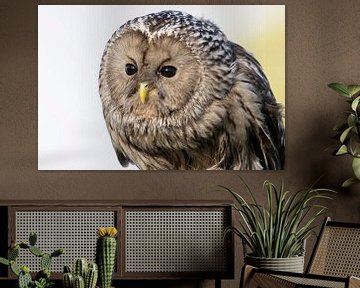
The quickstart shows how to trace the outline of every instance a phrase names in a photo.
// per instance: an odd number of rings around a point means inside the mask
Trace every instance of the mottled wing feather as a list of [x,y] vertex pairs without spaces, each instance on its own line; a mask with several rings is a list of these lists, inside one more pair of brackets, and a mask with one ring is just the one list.
[[119,149],[115,148],[115,151],[118,159],[120,163],[123,167],[127,167],[130,161],[129,161],[128,157],[125,156]]
[[250,138],[251,138],[251,144],[259,159],[264,169],[283,169],[284,163],[284,128],[282,118],[282,109],[281,104],[277,103],[269,84],[269,82],[264,73],[261,66],[257,60],[243,48],[237,44],[233,43],[234,48],[236,52],[237,58],[240,68],[240,73],[245,74],[241,81],[250,85],[250,89],[258,96],[258,101],[261,106],[261,110],[263,118],[261,124],[257,119],[253,121],[253,127]]

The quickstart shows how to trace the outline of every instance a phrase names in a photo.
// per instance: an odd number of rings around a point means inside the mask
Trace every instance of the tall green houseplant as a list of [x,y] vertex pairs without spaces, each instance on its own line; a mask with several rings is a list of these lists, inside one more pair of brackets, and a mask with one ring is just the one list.
[[360,103],[360,85],[346,85],[338,83],[332,83],[328,85],[328,86],[339,94],[345,97],[347,102],[350,104],[350,108],[347,114],[346,122],[342,123],[334,128],[337,134],[337,138],[339,139],[339,145],[334,153],[336,155],[350,155],[352,158],[352,167],[354,176],[350,178],[343,182],[342,186],[345,187],[360,183]]
[[244,244],[251,250],[252,256],[266,258],[287,258],[302,255],[303,246],[305,241],[314,232],[316,219],[324,213],[326,207],[318,203],[318,200],[327,199],[331,199],[334,191],[327,189],[304,188],[295,193],[285,190],[282,184],[279,189],[269,181],[264,181],[264,186],[267,196],[267,202],[265,206],[258,202],[254,194],[246,183],[242,179],[245,189],[245,193],[250,197],[251,201],[247,201],[242,195],[224,186],[220,187],[228,192],[234,197],[236,203],[232,206],[240,215],[239,227],[229,227],[226,232],[232,232],[241,238]]

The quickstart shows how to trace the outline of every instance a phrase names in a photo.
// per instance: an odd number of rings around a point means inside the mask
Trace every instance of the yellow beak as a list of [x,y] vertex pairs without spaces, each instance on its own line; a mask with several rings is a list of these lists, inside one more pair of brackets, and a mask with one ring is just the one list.
[[148,84],[147,82],[144,82],[140,83],[139,93],[140,99],[140,101],[144,104],[145,102],[149,91]]

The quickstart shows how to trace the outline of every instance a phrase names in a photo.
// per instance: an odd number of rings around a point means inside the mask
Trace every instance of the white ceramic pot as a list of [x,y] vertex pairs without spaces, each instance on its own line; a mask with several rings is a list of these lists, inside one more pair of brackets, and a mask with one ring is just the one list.
[[260,268],[273,270],[277,271],[281,271],[294,272],[303,273],[304,271],[304,256],[298,256],[286,258],[271,258],[255,257],[250,255],[246,255],[245,259],[245,263],[252,266]]

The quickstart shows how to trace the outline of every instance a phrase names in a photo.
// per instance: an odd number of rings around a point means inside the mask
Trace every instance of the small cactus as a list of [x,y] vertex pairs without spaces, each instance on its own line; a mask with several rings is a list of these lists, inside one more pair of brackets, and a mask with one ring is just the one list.
[[19,247],[17,244],[16,246],[8,251],[8,254],[9,260],[13,260],[15,261],[19,254]]
[[78,258],[75,262],[74,270],[74,274],[77,276],[81,276],[84,280],[85,278],[86,273],[88,266],[88,262],[86,258]]
[[117,231],[115,227],[105,227],[107,228],[102,227],[97,229],[97,235],[100,237],[97,239],[96,254],[96,259],[99,271],[99,280],[101,288],[110,288],[111,286],[112,276],[114,269],[116,254],[116,241]]
[[63,286],[65,288],[73,288],[74,284],[74,277],[72,273],[71,272],[68,272],[64,273],[62,278]]
[[23,266],[19,274],[18,283],[19,288],[28,288],[31,283],[32,283],[32,279],[30,274],[30,270],[27,266]]
[[86,271],[85,284],[85,288],[95,288],[96,286],[97,281],[98,277],[98,267],[96,263],[89,263],[87,273]]
[[69,266],[65,265],[63,269],[63,273],[71,273],[71,268]]
[[33,232],[31,232],[29,236],[29,243],[31,246],[35,246],[37,241],[37,234]]
[[48,268],[45,268],[41,270],[35,275],[35,280],[41,280],[42,278],[45,279],[49,279],[51,274]]
[[55,250],[55,251],[51,253],[51,257],[57,257],[64,253],[64,249],[59,249]]
[[36,256],[41,257],[43,256],[44,252],[41,251],[40,248],[39,248],[35,246],[30,245],[30,247],[28,248],[31,253]]
[[10,266],[10,267],[12,271],[15,275],[19,276],[20,272],[21,272],[20,268],[19,268],[14,260],[12,260],[9,262]]
[[77,258],[74,264],[74,270],[72,274],[71,270],[69,266],[64,266],[63,280],[63,284],[64,288],[95,288],[96,286],[98,275],[98,269],[96,263],[88,262],[86,258]]
[[74,279],[73,284],[74,288],[85,288],[85,285],[84,280],[82,276],[77,275],[77,276],[74,277]]
[[40,263],[41,269],[45,269],[45,268],[49,269],[52,261],[52,258],[50,254],[46,253],[44,253],[41,258],[41,262]]
[[[54,283],[50,281],[50,273],[49,269],[53,257],[59,256],[64,253],[63,249],[59,249],[50,254],[48,253],[44,253],[41,249],[36,246],[37,237],[35,233],[30,233],[29,240],[29,244],[23,242],[17,243],[12,239],[8,252],[8,259],[0,257],[0,263],[10,266],[10,268],[15,275],[18,276],[18,284],[19,288],[40,287],[49,287]],[[41,270],[35,276],[35,281],[33,281],[30,274],[30,270],[28,266],[22,266],[21,268],[17,265],[16,260],[19,254],[20,249],[28,250],[29,252],[38,257],[41,257],[41,264],[40,262]]]
[[26,274],[29,274],[30,272],[30,270],[28,266],[24,265],[25,266],[22,266],[20,270],[22,270],[20,271]]

